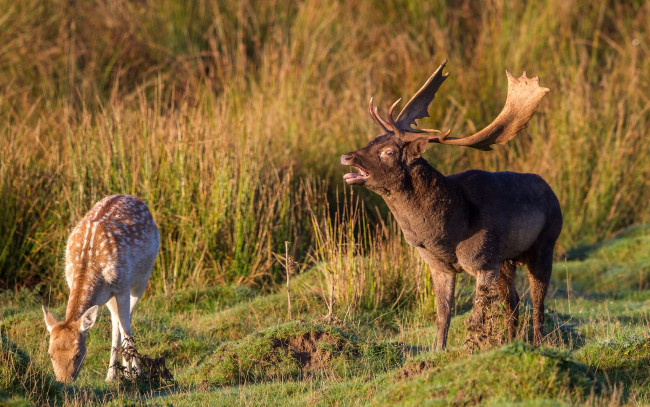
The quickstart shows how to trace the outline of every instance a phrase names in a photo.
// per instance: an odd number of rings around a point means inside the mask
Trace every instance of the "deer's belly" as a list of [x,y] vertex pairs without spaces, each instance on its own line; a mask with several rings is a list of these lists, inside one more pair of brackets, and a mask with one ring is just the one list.
[[545,225],[545,216],[541,213],[535,212],[524,214],[516,214],[510,219],[509,226],[507,230],[501,246],[501,258],[510,259],[517,257],[530,248],[535,242]]

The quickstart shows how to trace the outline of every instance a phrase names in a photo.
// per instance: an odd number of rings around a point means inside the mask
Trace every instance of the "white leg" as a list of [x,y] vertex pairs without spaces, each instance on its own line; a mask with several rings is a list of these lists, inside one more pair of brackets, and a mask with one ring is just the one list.
[[[128,294],[121,294],[118,298],[116,297],[118,311],[119,327],[121,335],[124,341],[131,339],[131,329],[130,306],[130,298]],[[123,357],[123,365],[126,370],[127,375],[131,375],[131,370],[130,363]]]
[[[144,289],[143,289],[138,292],[131,292],[130,301],[129,313],[130,317],[129,320],[131,320],[132,314],[134,309],[136,305],[143,293]],[[140,374],[141,370],[136,359],[135,358],[130,361],[133,369],[136,374]]]
[[117,374],[117,368],[118,358],[116,350],[120,345],[121,338],[118,315],[117,308],[117,303],[113,297],[106,304],[111,314],[112,330],[112,335],[110,356],[108,372],[105,381],[111,381],[115,379]]

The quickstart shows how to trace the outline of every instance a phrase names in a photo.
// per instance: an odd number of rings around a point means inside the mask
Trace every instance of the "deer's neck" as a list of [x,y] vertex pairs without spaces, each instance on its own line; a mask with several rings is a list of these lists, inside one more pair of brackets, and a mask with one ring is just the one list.
[[414,214],[424,210],[427,214],[442,212],[446,212],[455,208],[464,200],[463,195],[453,183],[424,160],[420,159],[411,168],[403,183],[397,189],[387,191],[384,197],[389,207],[394,208],[399,211],[400,216],[405,215]]
[[397,190],[388,192],[384,197],[386,202],[401,228],[408,243],[414,246],[435,250],[444,250],[455,245],[467,227],[466,222],[467,203],[462,192],[459,187],[421,158],[412,167],[402,186]]
[[90,275],[92,270],[86,269],[87,270],[80,269],[74,270],[74,279],[71,286],[70,295],[66,309],[66,321],[75,321],[87,310],[98,303],[98,294],[95,284],[97,280]]

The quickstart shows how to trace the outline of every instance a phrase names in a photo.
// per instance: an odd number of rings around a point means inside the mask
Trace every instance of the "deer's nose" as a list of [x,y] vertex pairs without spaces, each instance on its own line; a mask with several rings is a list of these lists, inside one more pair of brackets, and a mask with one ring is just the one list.
[[344,165],[350,165],[353,157],[352,156],[351,154],[345,154],[341,156],[341,164]]

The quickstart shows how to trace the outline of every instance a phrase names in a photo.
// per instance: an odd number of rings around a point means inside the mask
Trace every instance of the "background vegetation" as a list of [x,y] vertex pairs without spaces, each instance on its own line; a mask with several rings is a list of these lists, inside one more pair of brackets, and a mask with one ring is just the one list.
[[[577,3],[555,0],[509,4],[499,1],[471,2],[382,1],[376,2],[255,0],[245,1],[8,1],[0,0],[0,154],[0,285],[3,289],[41,284],[55,297],[63,290],[60,264],[67,235],[77,220],[102,196],[115,193],[136,194],[148,201],[162,234],[162,251],[151,282],[156,292],[224,282],[257,283],[278,280],[280,270],[271,253],[284,251],[284,240],[292,241],[293,254],[305,262],[315,246],[313,223],[322,227],[332,223],[328,217],[344,216],[340,155],[362,145],[377,132],[365,109],[371,94],[384,110],[397,97],[409,97],[445,57],[451,74],[423,125],[451,129],[455,135],[466,135],[490,122],[502,108],[506,90],[505,68],[540,76],[542,84],[552,89],[525,134],[498,151],[486,153],[434,144],[426,156],[444,174],[473,168],[535,172],[547,179],[560,199],[566,219],[558,254],[578,244],[593,243],[628,225],[649,220],[650,143],[645,142],[650,121],[650,7],[647,1]],[[363,193],[368,226],[389,218],[380,199]],[[400,270],[417,260],[409,253]],[[352,222],[344,217],[339,222],[347,231]],[[341,241],[327,243],[339,251]],[[389,242],[398,240],[391,228]]]
[[[560,356],[518,347],[485,357],[500,363],[539,363],[539,358],[567,368],[569,378],[586,366],[600,366],[601,359],[588,357],[614,343],[623,343],[605,363],[608,374],[633,378],[605,394],[605,400],[648,400],[637,367],[616,365],[620,353],[646,348],[647,317],[648,262],[646,240],[626,242],[613,258],[599,243],[631,225],[650,222],[650,25],[650,2],[644,0],[579,2],[551,0],[533,2],[475,1],[412,1],[164,0],[0,1],[0,288],[3,292],[2,355],[9,368],[4,389],[33,386],[22,394],[34,404],[56,399],[83,405],[84,396],[106,402],[116,395],[91,379],[81,398],[54,387],[46,362],[29,354],[43,349],[15,342],[15,335],[35,336],[13,324],[39,320],[36,302],[61,307],[68,296],[61,270],[65,241],[74,224],[102,196],[119,193],[139,195],[148,203],[161,232],[162,244],[149,289],[146,321],[163,321],[152,331],[148,350],[161,351],[155,343],[181,343],[187,353],[203,359],[226,339],[237,340],[286,320],[284,313],[269,311],[282,302],[276,290],[285,273],[273,253],[283,253],[286,240],[303,273],[304,317],[325,313],[328,303],[343,320],[388,332],[377,339],[369,328],[351,342],[363,362],[342,360],[329,379],[349,378],[345,385],[316,383],[318,393],[347,394],[343,387],[362,391],[377,403],[398,401],[402,390],[378,394],[385,382],[364,380],[408,363],[416,354],[395,360],[392,353],[376,358],[367,349],[396,340],[410,343],[429,328],[434,310],[428,270],[406,242],[378,196],[344,186],[339,156],[363,145],[378,131],[366,111],[370,95],[384,112],[395,99],[409,97],[446,57],[450,74],[422,126],[452,130],[455,136],[469,135],[494,120],[507,96],[504,69],[541,76],[541,85],[552,88],[526,131],[503,148],[488,153],[447,146],[431,145],[425,157],[444,174],[475,168],[539,173],[550,183],[560,200],[566,221],[556,254],[561,275],[559,308],[573,321],[572,288],[585,292],[584,313],[596,308],[581,334],[596,341],[573,343],[574,337],[554,337],[549,344],[568,351]],[[269,403],[292,400],[293,390],[312,397],[306,381],[281,387],[273,383],[247,389],[243,401],[274,393]],[[201,318],[205,328],[187,330],[180,318],[204,300],[229,317]],[[601,384],[565,382],[566,402],[584,401]],[[641,294],[620,297],[616,315],[594,298],[615,293],[617,285]],[[456,313],[461,316],[471,304],[472,283],[461,276]],[[238,321],[232,314],[257,308],[250,320]],[[173,363],[201,365],[189,356],[172,356]],[[180,374],[189,383],[202,376],[190,369]],[[247,381],[217,363],[212,370]],[[166,323],[176,326],[185,343],[166,330]],[[630,335],[616,336],[613,332],[627,322]],[[419,384],[423,390],[440,385],[434,379]],[[223,392],[236,401],[240,390],[234,387]],[[346,362],[364,366],[350,374]],[[460,392],[459,403],[477,401]],[[100,353],[91,365],[102,371]],[[454,352],[436,362],[456,361]],[[471,357],[460,369],[474,370]],[[197,286],[216,291],[197,295]],[[272,371],[269,377],[297,378]],[[247,341],[229,349],[246,349]],[[263,322],[257,312],[268,313]]]

